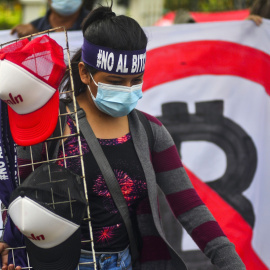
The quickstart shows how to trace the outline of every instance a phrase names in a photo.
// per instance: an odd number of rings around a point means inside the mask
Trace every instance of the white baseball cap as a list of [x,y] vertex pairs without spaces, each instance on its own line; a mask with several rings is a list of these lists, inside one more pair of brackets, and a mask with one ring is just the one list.
[[23,183],[14,190],[11,196],[10,203],[8,210],[10,217],[16,226],[24,236],[26,247],[29,257],[31,266],[36,270],[46,270],[50,269],[59,270],[74,270],[79,262],[81,250],[81,232],[80,225],[85,214],[86,202],[84,197],[83,186],[80,176],[77,175],[62,167],[55,164],[44,164],[38,168],[25,179]]

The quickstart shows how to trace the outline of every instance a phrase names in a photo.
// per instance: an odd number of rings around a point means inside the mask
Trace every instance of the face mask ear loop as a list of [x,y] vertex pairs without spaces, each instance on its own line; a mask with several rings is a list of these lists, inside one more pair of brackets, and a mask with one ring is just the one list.
[[89,91],[93,100],[95,101],[95,99],[96,99],[92,93],[92,92],[89,85],[87,85]]
[[91,73],[89,73],[92,79],[96,86],[98,86],[98,85],[95,81]]
[[[95,102],[95,98],[96,99],[92,93],[90,86],[87,84],[87,86],[91,95],[92,98]],[[89,71],[90,76],[95,84],[97,87],[98,85],[95,81],[91,73]]]

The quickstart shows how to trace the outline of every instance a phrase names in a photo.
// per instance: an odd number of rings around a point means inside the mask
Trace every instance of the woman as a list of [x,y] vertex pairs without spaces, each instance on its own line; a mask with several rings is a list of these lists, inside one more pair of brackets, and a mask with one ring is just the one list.
[[[209,211],[198,196],[186,174],[173,141],[167,130],[157,119],[152,116],[144,114],[152,128],[154,139],[153,149],[149,149],[146,132],[134,109],[138,101],[142,96],[142,88],[147,38],[144,32],[137,22],[127,16],[116,16],[109,7],[99,7],[90,13],[84,22],[83,29],[84,42],[82,48],[72,59],[72,64],[77,103],[85,112],[85,116],[100,144],[117,179],[128,206],[134,232],[139,243],[139,258],[134,262],[129,246],[131,246],[126,228],[119,212],[112,200],[111,195],[93,155],[88,146],[84,136],[82,136],[82,145],[95,248],[96,253],[97,269],[187,269],[179,255],[180,239],[176,239],[177,231],[170,237],[162,220],[163,215],[161,202],[165,195],[173,213],[205,254],[211,259],[212,263],[221,269],[236,270],[246,269],[236,252],[232,243],[230,243]],[[93,260],[90,245],[87,241],[89,237],[89,230],[87,224],[82,223],[82,248],[81,263]],[[78,142],[76,137],[69,137],[64,144],[65,153],[78,154]],[[64,134],[76,133],[74,121],[68,116]],[[67,167],[76,173],[80,172],[80,164],[66,159]],[[81,264],[79,269],[94,269],[86,264]],[[57,157],[63,157],[63,151],[61,146]],[[64,89],[70,89],[70,80],[65,84]],[[68,105],[66,110],[70,111],[72,106]],[[10,266],[8,270],[13,270],[14,266]],[[64,165],[59,160],[58,165]]]

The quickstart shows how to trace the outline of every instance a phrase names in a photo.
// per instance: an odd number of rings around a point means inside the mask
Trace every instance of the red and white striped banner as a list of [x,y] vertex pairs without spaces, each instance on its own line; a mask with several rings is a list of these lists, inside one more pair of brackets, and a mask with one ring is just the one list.
[[[243,9],[245,10],[233,10],[229,11],[213,12],[188,12],[188,13],[192,19],[199,23],[203,22],[207,22],[228,21],[242,20],[246,19],[249,15],[251,10],[247,9]],[[176,15],[176,11],[171,11],[167,13],[155,23],[155,26],[166,26],[174,24],[174,22]]]

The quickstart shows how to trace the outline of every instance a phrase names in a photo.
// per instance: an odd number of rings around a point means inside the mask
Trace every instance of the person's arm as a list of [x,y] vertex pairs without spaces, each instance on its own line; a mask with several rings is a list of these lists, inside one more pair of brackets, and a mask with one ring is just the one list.
[[3,239],[4,237],[4,225],[6,224],[7,220],[6,210],[6,206],[1,202],[1,207],[2,219],[3,227],[2,234],[0,240],[0,252],[2,260],[2,267],[6,267],[8,263],[8,250],[6,250],[9,246],[5,243]]
[[[21,270],[21,268],[22,267],[18,266],[15,268],[13,264],[8,265],[8,261],[9,245],[3,241],[3,238],[4,230],[0,240],[0,251],[2,263],[2,270]],[[7,221],[5,220],[3,220],[3,223]]]
[[4,243],[5,242],[0,242],[0,250],[2,262],[2,268],[0,269],[5,270],[19,270],[23,269],[19,266],[18,266],[15,268],[13,264],[9,264],[8,266],[8,252],[9,252],[8,248],[9,248],[8,244]]
[[22,37],[33,34],[38,32],[38,31],[34,26],[33,24],[29,23],[27,24],[20,24],[12,28],[10,33],[13,34],[17,33],[18,35],[18,37]]
[[6,243],[2,242],[0,242],[0,250],[2,261],[2,269],[7,269],[8,265],[8,252],[7,248],[9,247]]
[[50,10],[48,10],[45,16],[38,18],[32,21],[27,24],[20,24],[11,29],[11,34],[17,33],[19,37],[21,37],[37,33],[38,32],[50,29],[51,28],[52,28],[50,24],[49,25],[48,17],[50,13]]
[[151,122],[155,139],[154,147],[152,154],[153,165],[156,173],[158,184],[165,194],[170,206],[178,220],[190,235],[198,246],[206,256],[210,258],[212,263],[221,269],[232,270],[246,270],[245,266],[235,250],[234,244],[230,242],[211,213],[198,195],[187,175],[181,161],[176,147],[171,136],[164,126],[156,124]]

